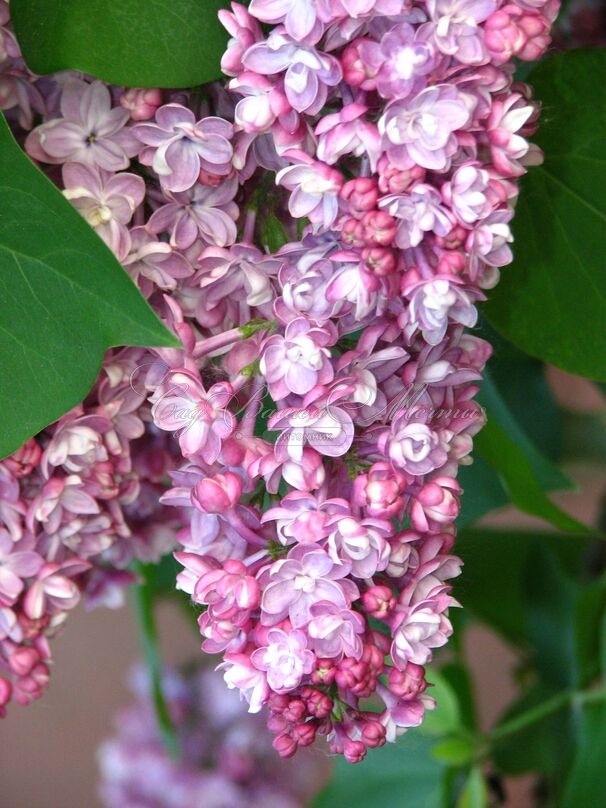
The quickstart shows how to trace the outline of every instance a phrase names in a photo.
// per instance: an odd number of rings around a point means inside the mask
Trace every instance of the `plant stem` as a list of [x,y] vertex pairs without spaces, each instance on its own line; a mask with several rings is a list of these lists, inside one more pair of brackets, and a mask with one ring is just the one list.
[[564,691],[536,706],[494,728],[488,735],[487,740],[490,744],[497,742],[518,732],[556,713],[563,708],[574,703],[582,704],[606,701],[606,688],[602,687],[597,689],[581,691],[576,690]]
[[133,587],[133,601],[138,620],[140,641],[148,672],[156,718],[165,748],[168,753],[173,759],[177,759],[179,755],[178,741],[175,730],[164,695],[162,685],[162,668],[157,639],[157,631],[154,610],[154,599],[146,565],[135,561],[135,569],[142,581]]

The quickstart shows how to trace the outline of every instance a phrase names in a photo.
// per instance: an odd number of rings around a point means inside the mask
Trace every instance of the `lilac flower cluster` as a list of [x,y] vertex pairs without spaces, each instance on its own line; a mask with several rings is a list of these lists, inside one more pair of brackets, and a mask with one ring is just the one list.
[[180,758],[173,760],[167,753],[158,730],[148,682],[140,669],[131,676],[131,686],[137,700],[115,716],[115,734],[100,746],[98,756],[101,777],[99,791],[100,798],[107,808],[181,808],[185,806],[207,806],[211,808],[302,808],[321,787],[328,773],[328,761],[323,755],[310,753],[301,755],[296,764],[290,761],[276,761],[268,735],[263,732],[263,723],[258,717],[249,715],[236,695],[225,688],[219,675],[197,667],[185,674],[166,672],[163,683],[172,719],[177,731]]
[[122,587],[135,579],[127,568],[133,557],[154,562],[174,547],[178,523],[173,512],[159,502],[168,469],[175,468],[175,455],[166,436],[156,434],[152,424],[144,424],[146,390],[136,395],[130,385],[131,371],[138,366],[143,351],[128,349],[108,354],[101,377],[86,401],[0,463],[0,716],[4,715],[6,705],[11,699],[23,706],[40,697],[48,684],[51,654],[48,640],[60,629],[69,611],[80,602],[82,592],[88,605],[120,606]]
[[[90,553],[104,559],[123,547],[132,519],[158,525],[154,507],[172,506],[179,522],[178,584],[203,610],[199,622],[205,652],[224,655],[221,665],[228,687],[240,689],[254,713],[266,705],[275,748],[287,757],[324,734],[331,750],[352,762],[421,722],[431,700],[423,668],[449,637],[450,580],[460,573],[460,562],[452,553],[461,490],[455,478],[459,466],[471,462],[472,439],[485,420],[473,397],[491,346],[464,330],[476,325],[476,305],[511,260],[511,223],[520,176],[542,156],[529,142],[539,114],[526,85],[513,83],[511,58],[534,59],[546,49],[558,0],[252,0],[248,9],[236,3],[219,15],[232,36],[221,65],[231,81],[206,87],[205,94],[114,88],[68,73],[44,81],[44,119],[27,137],[26,150],[54,176],[61,165],[63,191],[114,252],[156,311],[181,340],[182,349],[117,352],[108,355],[101,380],[82,412],[72,413],[37,443],[46,458],[23,479],[43,515],[59,495],[35,484],[40,476],[79,495],[45,522],[49,546],[64,546],[74,508],[98,508],[112,520],[108,546]],[[267,246],[270,224],[288,242],[272,253]],[[154,504],[154,488],[169,471],[173,486]],[[92,416],[86,438],[68,431]],[[146,459],[135,469],[132,442]],[[96,525],[97,511],[87,514],[86,525]]]

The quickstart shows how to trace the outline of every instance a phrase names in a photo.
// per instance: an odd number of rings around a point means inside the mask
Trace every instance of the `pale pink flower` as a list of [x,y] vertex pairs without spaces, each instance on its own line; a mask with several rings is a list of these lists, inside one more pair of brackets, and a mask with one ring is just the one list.
[[314,655],[307,647],[307,635],[303,631],[295,629],[288,632],[273,627],[267,634],[267,645],[256,649],[251,655],[251,661],[255,667],[267,673],[267,681],[272,690],[277,693],[286,693],[297,688],[304,676],[311,673],[315,659]]
[[209,117],[196,122],[193,112],[187,108],[175,103],[162,106],[157,110],[154,123],[139,123],[132,128],[133,135],[145,145],[139,156],[141,162],[152,167],[159,176],[163,188],[173,192],[186,191],[197,182],[201,170],[222,176],[230,173],[233,150],[230,142],[233,132],[231,124],[221,118]]
[[130,158],[137,152],[137,143],[129,130],[123,129],[129,118],[129,112],[120,106],[113,107],[109,89],[100,80],[89,83],[71,76],[64,84],[60,104],[61,116],[37,127],[26,139],[26,150],[36,159],[51,163],[80,162],[113,172],[128,168]]
[[64,194],[116,255],[120,259],[125,258],[130,248],[130,241],[127,226],[136,210],[142,202],[145,195],[145,183],[141,177],[128,173],[108,174],[85,164],[72,162],[63,166]]
[[307,624],[311,618],[310,606],[320,601],[327,601],[343,608],[348,607],[352,599],[357,597],[357,589],[351,580],[344,580],[350,571],[349,564],[336,564],[324,550],[313,546],[299,545],[290,551],[287,558],[276,561],[269,571],[269,579],[262,596],[262,623],[273,625],[288,616],[293,626],[299,628]]
[[212,385],[207,392],[200,381],[194,374],[184,370],[177,370],[171,372],[154,398],[152,413],[155,423],[160,429],[179,433],[179,445],[187,458],[198,454],[206,463],[214,463],[219,455],[223,441],[231,435],[236,425],[235,417],[226,408],[233,396],[233,389],[229,383],[225,382]]
[[449,167],[451,158],[458,147],[457,138],[454,133],[468,125],[471,119],[470,100],[462,96],[455,86],[448,84],[438,84],[423,90],[416,96],[389,104],[379,122],[379,130],[383,137],[383,145],[392,163],[401,168],[409,168],[415,163],[422,167],[436,171],[446,171]]

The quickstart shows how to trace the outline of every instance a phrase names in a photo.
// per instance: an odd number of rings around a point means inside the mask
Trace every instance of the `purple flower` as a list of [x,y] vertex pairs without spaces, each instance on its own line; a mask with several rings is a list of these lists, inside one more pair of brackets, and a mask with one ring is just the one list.
[[329,553],[333,561],[350,564],[352,575],[361,579],[371,578],[376,572],[384,570],[388,563],[390,552],[390,546],[387,540],[392,532],[391,525],[387,520],[369,518],[359,521],[349,514],[335,516],[332,520],[333,525],[328,544]]
[[317,151],[318,158],[326,163],[331,165],[337,162],[343,155],[351,154],[357,157],[368,155],[370,167],[374,171],[381,153],[380,138],[376,124],[367,120],[365,116],[367,109],[364,105],[356,103],[345,105],[340,112],[324,116],[316,127],[315,133],[320,136]]
[[230,141],[234,131],[230,123],[220,118],[209,117],[196,122],[193,112],[182,105],[173,103],[162,106],[156,111],[155,123],[143,123],[133,126],[132,133],[145,145],[139,156],[141,162],[152,167],[159,176],[163,189],[175,192],[186,191],[197,182],[201,170],[218,175],[230,174],[233,151]]
[[23,579],[34,576],[38,573],[44,561],[42,557],[32,549],[34,542],[25,538],[15,543],[6,530],[0,530],[0,606],[5,607],[13,605],[24,588]]
[[408,423],[404,417],[398,421],[392,428],[392,432],[387,441],[387,449],[390,459],[396,467],[414,476],[423,476],[443,466],[447,460],[447,452],[441,443],[439,435],[423,423]]
[[120,260],[126,257],[130,246],[129,232],[126,226],[130,221],[136,208],[141,204],[145,195],[145,183],[141,177],[128,173],[120,173],[112,175],[81,163],[67,163],[63,168],[64,194],[116,255]]
[[289,458],[298,462],[302,461],[304,447],[307,443],[321,454],[331,457],[338,457],[344,455],[351,445],[354,435],[354,426],[350,415],[343,409],[332,404],[321,408],[313,406],[306,408],[289,408],[273,413],[268,422],[269,431],[283,429],[276,441],[276,457],[281,460]]
[[482,64],[489,61],[485,46],[483,29],[478,24],[485,21],[496,9],[496,0],[427,0],[427,7],[432,20],[433,40],[440,51],[449,56],[455,56],[458,61],[467,64]]
[[270,568],[268,582],[263,594],[261,607],[263,623],[271,625],[279,622],[288,616],[293,626],[299,628],[306,625],[312,617],[310,610],[313,604],[324,600],[346,609],[358,595],[357,589],[351,580],[344,580],[350,571],[349,564],[336,564],[323,549],[303,545],[299,545],[290,551],[287,558],[276,562]]
[[431,345],[438,345],[444,337],[449,322],[455,322],[472,328],[477,321],[477,310],[468,293],[453,281],[445,278],[438,278],[432,281],[420,282],[406,292],[410,302],[410,321],[418,326],[422,331],[424,339]]
[[345,656],[351,658],[358,659],[362,656],[363,650],[362,637],[366,629],[365,621],[361,614],[347,608],[343,608],[332,602],[321,601],[311,607],[312,618],[307,627],[307,632],[311,642],[311,646],[318,656],[322,658],[331,658]]
[[381,200],[380,207],[386,209],[389,213],[400,221],[395,241],[398,247],[405,249],[418,246],[422,241],[426,232],[432,232],[439,236],[446,236],[452,228],[455,222],[451,214],[443,204],[439,192],[433,187],[427,184],[418,183],[407,194],[387,196]]
[[40,126],[29,135],[26,141],[26,149],[34,158],[51,163],[80,162],[113,172],[128,168],[130,158],[137,152],[137,144],[130,131],[123,128],[129,120],[129,112],[120,106],[113,107],[109,90],[101,81],[95,81],[90,84],[78,78],[69,78],[62,89],[60,107],[62,116]]
[[234,242],[237,235],[236,220],[238,216],[238,209],[233,200],[238,188],[237,178],[228,178],[216,188],[200,184],[186,192],[170,194],[170,202],[156,210],[150,218],[147,227],[153,234],[170,233],[170,244],[180,250],[187,250],[200,238],[205,243],[224,247]]
[[470,97],[465,97],[451,84],[439,84],[428,88],[412,98],[396,101],[388,105],[385,112],[379,121],[379,130],[383,137],[383,144],[392,163],[400,168],[410,168],[414,164],[436,171],[446,171],[450,164],[450,159],[458,147],[457,138],[453,133],[469,124],[471,118]]
[[186,458],[197,454],[207,463],[214,463],[220,454],[222,442],[234,431],[236,424],[235,417],[226,408],[233,397],[233,390],[230,384],[225,382],[215,384],[206,391],[200,381],[191,373],[185,370],[175,370],[169,374],[164,384],[155,395],[152,410],[152,416],[157,427],[166,431],[179,432],[179,444]]
[[267,39],[254,45],[245,52],[243,62],[246,69],[265,75],[284,73],[284,91],[292,108],[298,112],[314,115],[320,111],[327,100],[328,88],[336,86],[342,78],[341,66],[335,58],[316,50],[313,46],[299,43],[276,28]]
[[276,334],[265,341],[260,360],[260,369],[267,381],[270,394],[275,401],[287,398],[290,393],[304,395],[312,390],[315,386],[330,383],[334,375],[329,346],[335,344],[337,336],[335,331],[326,327],[318,327],[304,318],[296,318],[286,326],[284,336]]
[[451,207],[453,212],[464,225],[471,225],[480,219],[484,219],[493,209],[493,201],[491,197],[496,198],[496,194],[490,192],[490,176],[488,172],[470,163],[457,169],[453,174],[451,181],[443,185],[441,191],[443,198]]
[[193,269],[187,260],[172,248],[170,244],[158,240],[151,235],[145,227],[135,227],[130,232],[130,251],[122,262],[131,277],[137,283],[145,297],[149,297],[158,287],[164,290],[176,290],[179,281],[192,275]]
[[268,697],[269,690],[265,673],[254,666],[249,656],[237,653],[226,653],[223,663],[218,667],[224,671],[224,679],[229,688],[238,688],[249,703],[249,712],[254,713],[259,712]]
[[482,288],[492,288],[499,279],[498,268],[509,264],[513,258],[510,246],[513,240],[513,236],[509,224],[513,216],[513,211],[508,209],[494,211],[476,226],[467,239],[466,247],[469,252],[470,277],[474,280],[478,279]]
[[311,673],[315,660],[314,654],[307,647],[307,635],[302,631],[297,629],[287,632],[277,628],[268,631],[267,640],[267,645],[256,649],[251,655],[251,661],[256,668],[266,672],[268,685],[277,693],[286,693],[297,688],[304,675]]
[[244,300],[248,306],[259,307],[270,302],[274,295],[271,280],[277,273],[279,262],[270,256],[265,255],[256,247],[246,244],[236,244],[227,249],[219,247],[210,247],[204,250],[198,262],[200,270],[195,279],[200,288],[204,290],[203,301],[206,308],[210,309],[228,299]]
[[318,36],[313,37],[316,42],[322,32],[322,27],[316,24],[317,16],[315,0],[251,0],[249,8],[251,14],[262,22],[274,24],[283,23],[287,34],[297,40],[309,39],[315,29]]
[[[406,23],[402,23],[395,26],[383,36],[380,43],[378,57],[381,63],[376,78],[377,88],[383,97],[388,99],[403,98],[425,87],[425,78],[435,67],[434,51],[423,30]],[[366,52],[362,49],[362,56]]]
[[[289,201],[289,212],[296,218],[308,217],[312,223],[328,228],[333,224],[338,212],[338,195],[343,182],[343,177],[339,171],[331,168],[324,163],[307,158],[300,164],[290,165],[278,172],[276,176],[276,184],[284,186],[292,191]],[[303,161],[305,154],[299,158]]]
[[265,512],[262,518],[263,523],[275,520],[278,539],[282,544],[287,545],[297,542],[303,543],[320,541],[328,536],[330,532],[328,525],[331,514],[340,509],[346,509],[348,504],[343,500],[329,500],[325,502],[305,491],[292,491],[283,497],[279,505],[269,509]]
[[62,563],[47,563],[40,567],[35,580],[26,593],[23,606],[25,614],[31,619],[35,620],[41,618],[47,610],[52,613],[61,612],[73,608],[80,600],[80,589],[73,578],[90,568],[90,564],[78,558],[71,558]]
[[296,317],[303,315],[322,323],[326,322],[341,307],[341,303],[327,301],[326,290],[334,271],[334,264],[328,259],[307,260],[316,257],[312,255],[306,259],[302,259],[295,264],[285,263],[280,271],[279,277],[282,288],[282,296],[276,299],[275,308],[277,316],[285,323]]
[[440,647],[446,643],[452,631],[451,625],[447,618],[438,608],[434,601],[430,600],[420,602],[398,612],[393,629],[393,640],[391,648],[391,653],[394,664],[402,670],[408,662],[422,665],[431,660],[433,648]]

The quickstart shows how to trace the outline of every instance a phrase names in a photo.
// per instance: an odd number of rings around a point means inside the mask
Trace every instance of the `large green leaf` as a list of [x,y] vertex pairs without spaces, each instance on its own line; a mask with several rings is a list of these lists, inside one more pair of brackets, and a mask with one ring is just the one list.
[[606,779],[604,775],[604,765],[606,745],[606,703],[588,704],[583,707],[578,734],[579,741],[573,765],[567,779],[560,808],[579,808],[586,806],[606,806]]
[[543,519],[564,531],[575,532],[588,532],[588,528],[564,512],[546,497],[545,490],[571,488],[569,479],[539,452],[512,415],[487,373],[478,399],[486,408],[488,419],[486,426],[476,437],[474,442],[476,451],[498,474],[510,499],[520,510]]
[[0,457],[16,450],[22,442],[60,416],[84,398],[98,373],[105,350],[118,345],[179,346],[178,340],[165,329],[108,248],[52,184],[30,161],[15,142],[2,116],[0,116],[0,192],[2,199],[0,210],[0,410],[2,414],[2,429],[0,435]]
[[434,741],[413,730],[407,733],[395,744],[389,744],[379,749],[369,751],[364,761],[355,765],[348,764],[342,757],[337,758],[332,779],[327,787],[312,804],[312,808],[382,808],[445,808],[446,767],[431,755],[431,751]]
[[504,270],[501,284],[483,308],[487,317],[498,330],[525,351],[574,373],[601,380],[606,379],[606,329],[603,324],[606,301],[606,243],[603,236],[606,223],[606,82],[599,79],[606,75],[606,48],[562,52],[543,61],[528,78],[543,103],[543,119],[536,139],[545,153],[544,166],[531,168],[523,181],[514,224],[515,260],[513,266]]
[[[589,539],[556,533],[535,533],[527,531],[466,529],[457,537],[456,552],[464,561],[464,573],[455,583],[455,595],[464,607],[512,643],[526,647],[534,641],[533,630],[539,630],[529,615],[528,607],[549,597],[556,599],[569,593],[569,583],[583,574],[592,546]],[[568,599],[563,607],[566,612],[566,621],[558,627],[557,620],[552,626],[551,642],[555,643],[573,631],[570,621],[574,619],[576,606]],[[576,583],[573,599],[585,588],[592,588],[598,584],[593,583],[582,586]],[[555,554],[543,566],[537,553],[544,552]],[[578,648],[584,659],[587,640],[585,635]],[[584,614],[584,596],[580,596],[578,615]],[[583,626],[584,631],[594,624],[590,622]],[[572,641],[567,639],[568,648],[572,647]]]
[[27,64],[36,73],[44,74],[70,68],[79,70],[111,83],[133,87],[190,87],[221,77],[220,60],[229,36],[217,19],[217,11],[226,4],[223,0],[169,0],[165,2],[140,0],[11,0],[11,13],[17,37]]

